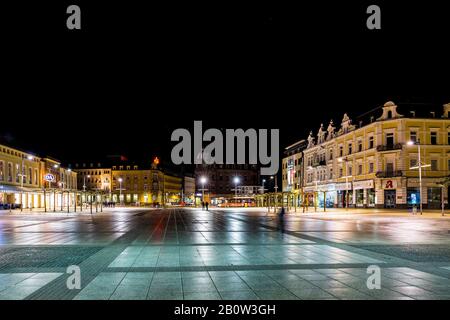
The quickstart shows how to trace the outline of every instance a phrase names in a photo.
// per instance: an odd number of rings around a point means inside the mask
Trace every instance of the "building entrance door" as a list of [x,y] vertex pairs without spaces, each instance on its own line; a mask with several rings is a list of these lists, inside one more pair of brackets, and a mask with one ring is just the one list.
[[384,193],[384,207],[387,208],[395,208],[396,206],[396,190],[385,190]]

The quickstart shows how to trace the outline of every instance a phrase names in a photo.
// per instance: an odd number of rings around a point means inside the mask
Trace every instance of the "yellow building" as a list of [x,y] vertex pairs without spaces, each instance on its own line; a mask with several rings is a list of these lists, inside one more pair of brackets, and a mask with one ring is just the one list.
[[138,165],[132,164],[125,164],[112,166],[112,201],[118,203],[126,204],[147,205],[178,204],[181,199],[182,179],[168,174],[164,174],[161,170],[153,166],[149,168],[143,168]]
[[77,190],[76,173],[68,169],[62,168],[57,160],[49,158],[42,158],[30,153],[4,145],[0,145],[0,204],[1,208],[19,208],[21,207],[26,209],[47,207],[47,208],[65,205],[69,202],[73,203],[76,195],[70,192]]
[[101,198],[96,198],[103,201],[126,205],[149,205],[153,206],[165,204],[177,204],[181,201],[182,179],[173,175],[165,174],[159,167],[159,159],[156,157],[152,163],[136,163],[121,159],[109,160],[108,164],[103,162],[83,162],[75,163],[71,165],[78,174],[78,184],[79,190],[88,192],[93,191],[101,191],[105,195]]
[[[382,108],[382,113],[378,118],[372,117],[369,124],[362,126],[353,125],[349,117],[345,114],[340,127],[337,131],[332,121],[326,130],[321,126],[316,137],[310,134],[307,147],[303,152],[304,164],[303,192],[310,197],[310,202],[323,206],[325,200],[327,207],[353,207],[404,208],[418,205],[420,201],[418,159],[420,146],[422,177],[422,203],[424,208],[439,208],[442,200],[447,201],[448,189],[441,184],[450,173],[450,121],[449,116],[450,104],[444,105],[442,114],[431,113],[426,117],[420,117],[413,111],[406,115],[399,114],[396,105],[392,102],[387,102]],[[409,146],[408,141],[417,142]]]
[[164,174],[164,188],[165,200],[166,204],[175,205],[176,205],[180,204],[183,185],[182,187],[182,178],[178,177],[172,175]]

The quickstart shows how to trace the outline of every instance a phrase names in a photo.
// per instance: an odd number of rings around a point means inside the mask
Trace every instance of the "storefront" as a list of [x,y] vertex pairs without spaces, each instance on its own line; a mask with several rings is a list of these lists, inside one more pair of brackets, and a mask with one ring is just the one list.
[[40,189],[22,188],[14,186],[0,185],[0,209],[13,208],[38,208],[43,206],[43,194]]
[[442,188],[440,187],[428,187],[427,190],[427,204],[429,209],[439,209],[441,206],[441,200]]
[[393,178],[394,179],[380,179],[380,185],[378,197],[379,195],[377,206],[383,208],[396,208],[400,205],[404,205],[401,201],[405,199],[402,196],[403,193],[401,189],[401,181],[397,179]]
[[346,183],[339,183],[335,184],[336,194],[335,207],[340,208],[348,208],[352,207],[353,199],[353,193],[352,184],[353,183],[350,182]]
[[419,183],[419,179],[415,178],[409,178],[407,182],[407,203],[408,207],[419,206],[421,200],[424,208],[433,209],[440,209],[442,205],[442,200],[447,205],[448,188],[441,185],[442,181],[442,178],[424,178],[422,181],[422,199],[420,199]]
[[356,207],[364,207],[362,208],[371,207],[375,207],[375,195],[374,180],[362,180],[353,182],[354,198],[354,203]]

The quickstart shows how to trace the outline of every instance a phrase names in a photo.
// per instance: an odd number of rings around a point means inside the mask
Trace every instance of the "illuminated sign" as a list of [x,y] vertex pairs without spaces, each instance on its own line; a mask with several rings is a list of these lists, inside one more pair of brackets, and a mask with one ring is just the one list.
[[55,181],[55,176],[52,174],[49,173],[44,176],[44,180],[48,182],[52,182]]
[[384,189],[396,189],[397,187],[397,181],[395,180],[385,180],[384,179],[383,184]]

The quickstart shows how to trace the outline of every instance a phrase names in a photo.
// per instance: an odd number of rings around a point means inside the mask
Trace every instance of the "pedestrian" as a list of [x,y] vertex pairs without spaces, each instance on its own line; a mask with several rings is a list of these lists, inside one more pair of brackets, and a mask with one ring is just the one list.
[[205,203],[206,209],[207,212],[208,210],[209,203],[207,202]]
[[205,202],[202,201],[202,210],[206,209],[205,208]]
[[285,210],[284,206],[282,207],[281,207],[279,215],[280,219],[283,219],[285,214]]

